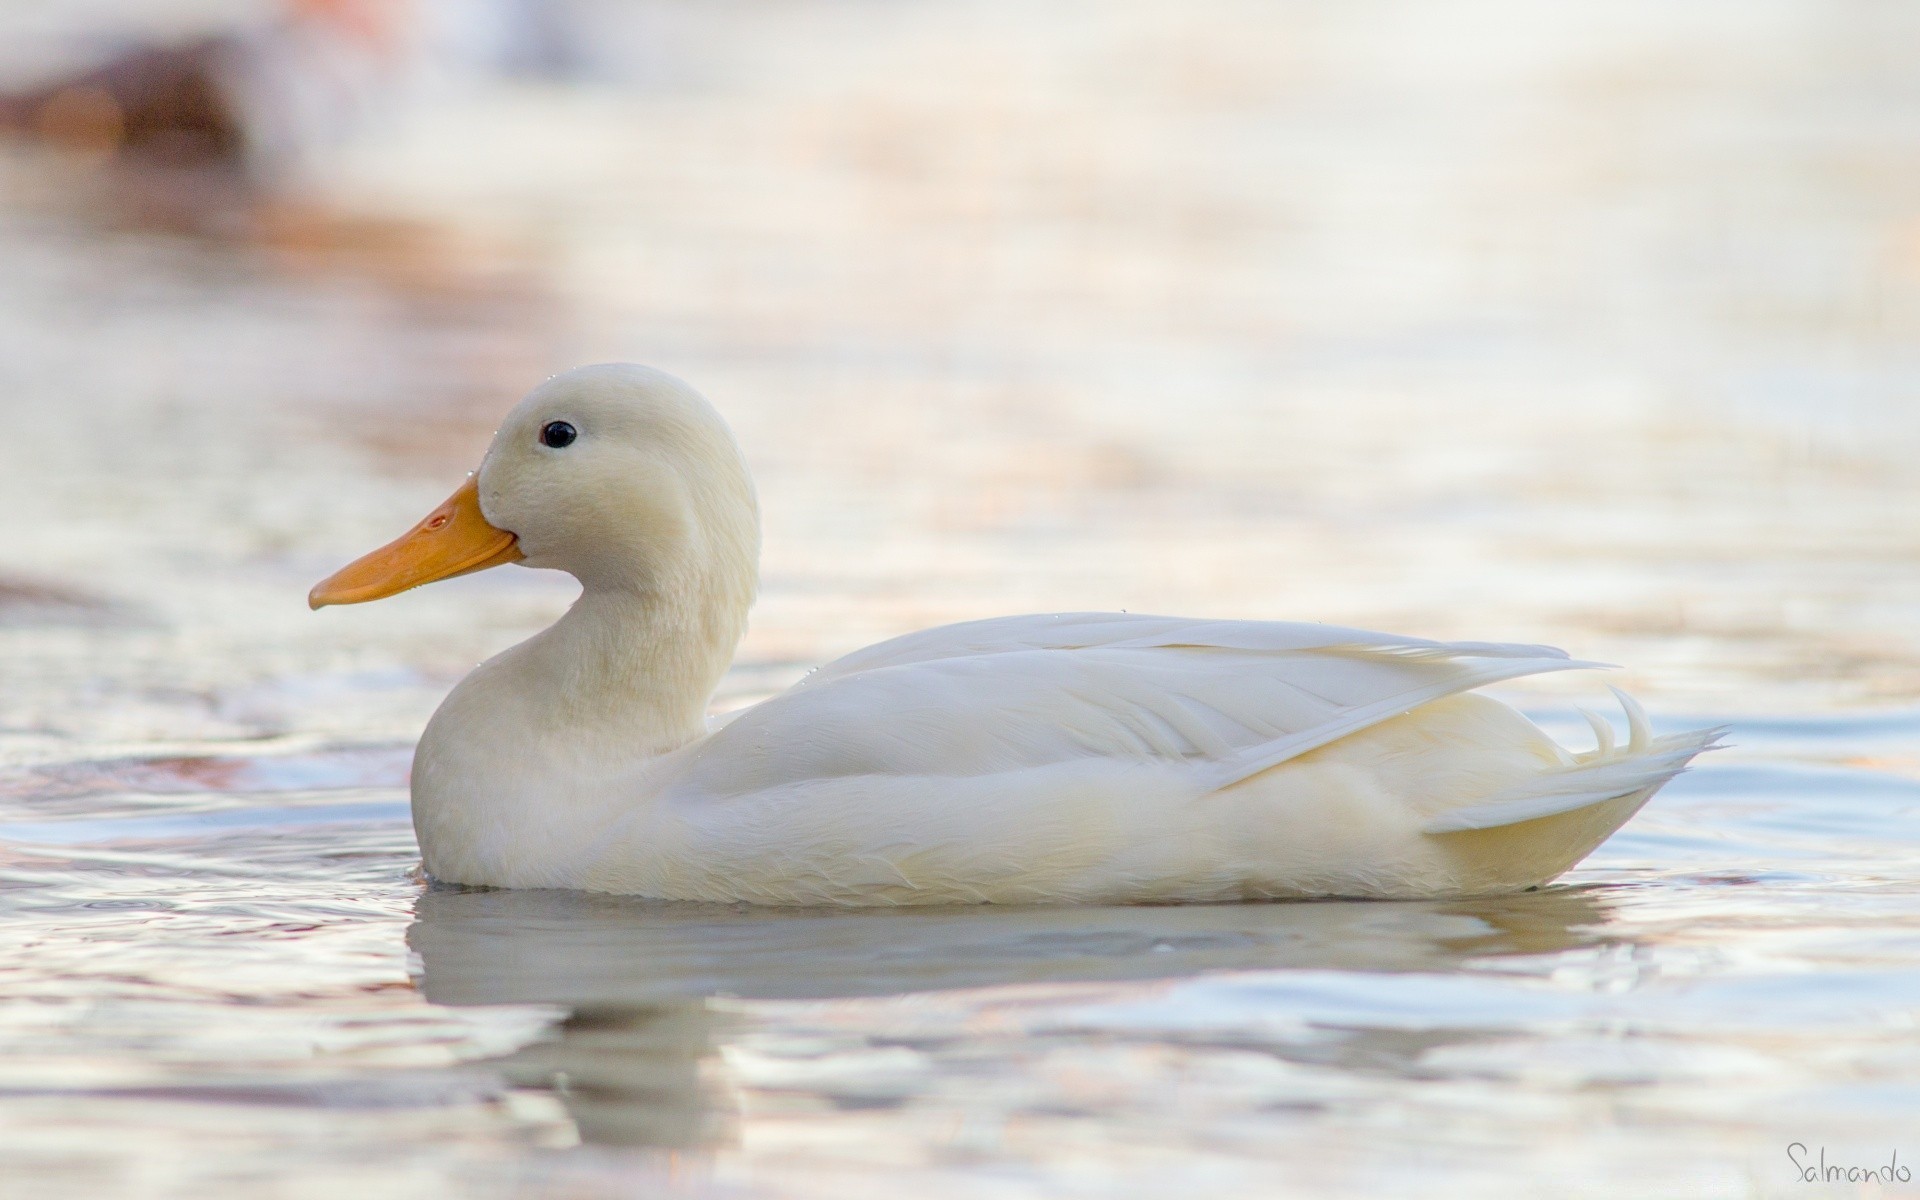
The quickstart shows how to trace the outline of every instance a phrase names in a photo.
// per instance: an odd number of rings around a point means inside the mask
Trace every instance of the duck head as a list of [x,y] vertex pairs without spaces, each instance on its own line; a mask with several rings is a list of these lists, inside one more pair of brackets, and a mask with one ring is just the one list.
[[508,413],[476,473],[410,532],[344,567],[310,591],[311,608],[379,599],[430,582],[510,563],[566,571],[582,582],[584,595],[623,596],[648,606],[706,615],[713,635],[737,639],[755,588],[759,536],[756,500],[747,468],[727,426],[710,404],[687,384],[663,372],[629,363],[577,368],[544,382]]

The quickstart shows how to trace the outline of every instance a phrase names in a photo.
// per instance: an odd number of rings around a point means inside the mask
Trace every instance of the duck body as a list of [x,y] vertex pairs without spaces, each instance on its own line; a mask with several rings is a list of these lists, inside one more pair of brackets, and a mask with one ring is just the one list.
[[1712,736],[1632,740],[1621,750],[1571,756],[1508,705],[1463,690],[1502,678],[1581,666],[1543,647],[1442,644],[1316,625],[1195,621],[1115,613],[1002,618],[930,630],[859,651],[671,751],[623,756],[586,726],[527,740],[539,725],[501,702],[530,663],[496,659],[457,689],[425,732],[416,759],[413,808],[428,871],[442,881],[515,887],[564,887],[689,900],[800,904],[1196,902],[1329,896],[1399,898],[1492,893],[1533,887],[1563,873],[1628,818]]
[[[1581,860],[1718,736],[1709,730],[1656,738],[1628,699],[1629,737],[1620,746],[1596,717],[1597,748],[1570,754],[1515,710],[1472,689],[1521,676],[1589,666],[1543,646],[1437,642],[1325,625],[1108,614],[1025,615],[946,626],[879,643],[822,667],[782,694],[711,723],[704,710],[745,622],[759,538],[750,482],[724,424],[689,387],[643,367],[595,367],[558,377],[526,399],[504,425],[465,502],[477,511],[417,530],[315,588],[315,605],[361,599],[398,548],[438,556],[426,577],[464,572],[479,553],[570,569],[583,583],[582,597],[554,627],[486,662],[453,690],[421,736],[412,779],[414,820],[427,872],[440,881],[483,886],[584,889],[669,899],[799,905],[1194,902],[1317,897],[1424,898],[1513,891],[1544,884]],[[465,521],[472,531],[452,550],[430,541]]]

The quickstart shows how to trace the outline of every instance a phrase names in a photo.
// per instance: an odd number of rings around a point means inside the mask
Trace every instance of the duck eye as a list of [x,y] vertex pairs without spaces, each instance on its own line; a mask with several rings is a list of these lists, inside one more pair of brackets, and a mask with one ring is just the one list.
[[543,427],[540,436],[541,443],[552,448],[565,448],[577,438],[577,430],[570,424],[563,421],[553,421]]

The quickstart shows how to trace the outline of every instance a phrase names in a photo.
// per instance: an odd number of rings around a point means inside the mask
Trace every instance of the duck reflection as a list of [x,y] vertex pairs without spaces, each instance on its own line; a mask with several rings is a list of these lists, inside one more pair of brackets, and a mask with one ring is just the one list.
[[[573,1010],[553,1034],[493,1063],[515,1085],[551,1089],[563,1100],[584,1142],[629,1147],[693,1148],[727,1141],[736,1117],[717,1055],[740,1019],[715,998],[797,1000],[867,997],[1010,984],[1175,979],[1205,972],[1299,969],[1444,973],[1488,957],[1550,954],[1605,943],[1608,905],[1603,892],[1564,888],[1506,897],[1430,903],[1332,902],[1209,906],[810,910],[671,903],[573,892],[475,890],[435,887],[421,895],[407,938],[420,963],[419,985],[429,1002],[448,1005],[555,1004]],[[1308,1057],[1361,1069],[1401,1070],[1430,1043],[1464,1035],[1377,1032],[1316,1048]]]

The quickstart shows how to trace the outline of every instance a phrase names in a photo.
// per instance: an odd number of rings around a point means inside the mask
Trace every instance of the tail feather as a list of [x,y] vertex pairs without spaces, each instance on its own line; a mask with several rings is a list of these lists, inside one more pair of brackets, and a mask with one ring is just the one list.
[[1565,813],[1639,793],[1649,795],[1683,771],[1699,753],[1719,747],[1728,729],[1724,726],[1654,738],[1644,709],[1627,694],[1614,687],[1628,720],[1627,743],[1616,748],[1612,727],[1598,715],[1581,710],[1595,729],[1596,749],[1575,757],[1574,765],[1543,774],[1471,806],[1455,809],[1436,817],[1421,828],[1423,833],[1438,834],[1503,827]]
[[1615,739],[1612,726],[1599,714],[1589,709],[1580,708],[1576,710],[1587,720],[1595,735],[1596,741],[1596,749],[1585,755],[1577,756],[1576,761],[1583,762],[1611,757],[1615,750]]
[[1651,724],[1644,708],[1638,701],[1617,686],[1609,684],[1608,688],[1621,704],[1627,718],[1629,729],[1628,751],[1632,753],[1643,753],[1648,749],[1652,740]]

